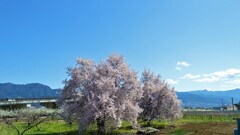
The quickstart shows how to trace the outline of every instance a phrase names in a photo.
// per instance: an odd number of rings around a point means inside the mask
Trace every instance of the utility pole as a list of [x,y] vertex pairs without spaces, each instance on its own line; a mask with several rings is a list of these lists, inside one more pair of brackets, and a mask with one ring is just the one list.
[[233,97],[231,98],[232,100],[232,108],[234,112],[234,106]]
[[221,99],[222,105],[222,109],[224,112],[224,108],[223,99]]

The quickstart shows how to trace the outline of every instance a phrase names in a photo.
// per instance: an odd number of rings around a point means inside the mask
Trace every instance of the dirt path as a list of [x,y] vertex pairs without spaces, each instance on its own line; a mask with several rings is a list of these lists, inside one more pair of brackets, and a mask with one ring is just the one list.
[[158,135],[168,134],[173,135],[233,135],[234,133],[234,129],[236,126],[236,124],[234,123],[184,123],[186,124],[182,124],[175,127],[167,127],[166,129],[162,129]]

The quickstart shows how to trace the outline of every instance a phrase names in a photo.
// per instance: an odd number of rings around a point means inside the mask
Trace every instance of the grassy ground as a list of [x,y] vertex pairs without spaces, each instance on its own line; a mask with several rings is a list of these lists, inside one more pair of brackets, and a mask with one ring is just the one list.
[[234,133],[234,128],[236,128],[236,121],[232,119],[235,118],[240,117],[240,112],[225,112],[217,111],[215,112],[185,112],[183,118],[177,121],[173,128],[166,128],[161,131],[162,132],[157,134],[179,135],[233,135]]
[[[25,134],[32,135],[57,135],[61,134],[62,135],[66,134],[75,133],[77,132],[77,125],[70,127],[62,120],[55,120],[53,121],[48,121],[43,123],[39,125],[40,130],[39,130],[36,128],[35,127],[26,132]],[[15,135],[17,134],[16,130],[13,129],[5,125],[1,124],[0,125],[0,135]],[[21,123],[16,123],[17,127],[21,130],[19,131],[23,131],[23,124]]]
[[[239,117],[239,114],[235,115],[230,115],[230,113],[226,114],[218,114],[220,113],[212,114],[207,114],[199,113],[199,114],[195,112],[196,113],[185,113],[184,117],[182,119],[178,120],[174,123],[154,121],[153,120],[152,127],[159,129],[160,129],[160,132],[155,135],[159,135],[163,134],[172,135],[220,135],[218,134],[227,135],[232,135],[233,131],[236,126],[235,121],[231,118],[235,117]],[[36,127],[26,132],[25,134],[30,135],[76,135],[77,133],[77,126],[76,124],[71,127],[70,127],[62,120],[51,120],[39,125],[40,130],[39,131]],[[117,130],[112,131],[111,134],[134,134],[137,132],[131,128],[131,124],[128,122],[123,122],[123,127]],[[7,126],[0,123],[0,135],[16,135],[16,131],[13,129]],[[17,123],[17,127],[23,130],[23,124],[21,123]],[[96,132],[96,126],[92,125],[92,133]],[[141,122],[139,123],[143,126],[145,126],[145,123]]]
[[[157,135],[161,135],[163,134],[172,135],[220,135],[218,134],[227,135],[231,135],[233,134],[233,130],[236,126],[236,124],[232,122],[202,122],[194,123],[186,122],[186,123],[181,120],[182,121],[178,121],[175,125],[169,125],[165,123],[161,122],[157,122],[157,121],[153,122],[153,127],[160,129],[160,133],[154,134]],[[39,126],[40,130],[34,128],[25,133],[27,134],[25,135],[77,135],[77,127],[76,125],[72,127],[67,126],[65,122],[63,121],[50,121],[46,123],[44,123]],[[124,126],[121,129],[117,130],[111,132],[111,134],[135,134],[137,130],[133,130],[130,125],[131,124],[125,122]],[[6,126],[0,125],[0,135],[16,135],[16,131]],[[19,124],[18,127],[21,127],[21,124]],[[88,133],[91,134],[93,133]]]
[[[35,127],[24,133],[27,135],[77,135],[77,124],[75,124],[72,126],[71,127],[68,125],[62,120],[50,120],[52,121],[47,121],[43,123],[38,126],[40,130],[39,130],[36,128]],[[123,121],[123,125],[120,129],[111,131],[110,135],[111,134],[135,134],[136,132],[136,130],[132,129],[131,125],[130,123],[125,121],[124,123]],[[10,127],[0,123],[0,135],[16,135],[17,133],[15,129],[11,128]],[[20,123],[16,123],[16,126],[21,130],[19,131],[23,131],[24,127],[22,127],[26,124]],[[96,126],[93,125],[91,128],[91,132],[87,133],[90,134],[95,134],[96,132]]]
[[[227,135],[231,135],[233,134],[233,130],[236,126],[236,124],[234,123],[228,123],[218,122],[214,123],[208,122],[210,123],[178,123],[174,126],[167,126],[161,127],[160,133],[155,134],[159,134],[178,135],[213,135],[218,134]],[[70,127],[66,126],[64,122],[57,122],[59,123],[53,122],[49,122],[40,125],[40,130],[34,128],[25,133],[28,135],[75,135],[77,134],[77,130],[76,126],[70,128]],[[123,128],[111,132],[111,134],[135,134],[137,130],[134,130],[129,127],[123,127]],[[0,126],[0,135],[16,135],[16,131],[8,127],[1,125]],[[157,127],[159,126],[155,125],[153,126]],[[20,123],[19,126],[21,125]]]

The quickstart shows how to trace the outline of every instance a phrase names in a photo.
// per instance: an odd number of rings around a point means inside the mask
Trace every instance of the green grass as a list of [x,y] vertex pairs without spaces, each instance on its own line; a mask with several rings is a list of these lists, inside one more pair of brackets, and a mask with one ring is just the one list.
[[183,129],[177,129],[177,130],[169,132],[169,133],[166,134],[170,135],[184,135],[191,132],[192,131],[188,131]]
[[240,112],[238,111],[204,111],[191,111],[187,112],[184,112],[183,118],[177,121],[180,122],[191,122],[198,123],[215,122],[234,122],[236,121],[232,119],[235,118],[239,118],[240,116]]
[[[110,135],[115,134],[113,135],[118,134],[125,134],[123,135],[128,134],[136,134],[137,130],[134,130],[132,127],[130,122],[124,121],[122,123],[122,127],[118,129],[110,131],[107,131],[109,132],[105,135]],[[90,135],[95,134],[97,135],[97,128],[96,124],[92,124],[88,129],[88,132],[84,134],[88,134]]]
[[[77,135],[77,125],[76,123],[71,127],[66,124],[63,120],[51,120],[43,123],[38,126],[41,129],[39,130],[36,128],[35,127],[24,133],[27,135],[61,135]],[[120,129],[111,131],[109,134],[135,134],[136,132],[136,130],[132,129],[131,124],[132,123],[124,121],[121,128]],[[7,126],[3,124],[0,124],[0,135],[15,135],[17,134],[16,130]],[[89,129],[90,131],[86,134],[96,134],[97,129],[95,124],[93,124]],[[19,131],[23,131],[24,127],[25,124],[19,122],[15,125],[21,130]]]
[[[161,122],[157,120],[153,120],[151,124],[151,127],[158,129],[162,129],[166,126],[170,124],[164,121]],[[143,127],[147,127],[147,123],[141,122],[140,121],[140,125]]]
[[[47,121],[39,125],[40,130],[39,130],[36,128],[35,127],[24,133],[27,135],[60,135],[58,134],[65,135],[77,135],[77,124],[75,124],[71,127],[70,127],[62,120],[55,120],[51,121]],[[131,124],[130,122],[124,121],[123,120],[122,127],[116,130],[114,130],[108,133],[109,134],[135,134],[137,131],[133,129],[132,130]],[[0,135],[15,135],[17,134],[16,130],[13,129],[3,124],[0,124]],[[163,122],[153,121],[153,127],[160,129],[162,128],[167,124]],[[96,134],[97,128],[96,129],[96,124],[94,124],[90,126],[88,134]],[[24,128],[22,127],[26,124],[20,123],[16,123],[17,127],[21,130],[19,131],[23,131]],[[141,126],[145,126],[145,123],[141,123]]]
[[[172,127],[168,125],[179,125],[186,123],[212,123],[216,122],[225,123],[225,122],[230,123],[235,123],[234,117],[240,117],[239,113],[233,114],[224,114],[220,112],[213,113],[195,112],[185,112],[183,118],[182,118],[176,121],[176,123],[160,122],[156,120],[155,119],[152,123],[152,127],[156,128],[161,130],[167,127]],[[78,127],[76,123],[71,127],[66,124],[63,120],[49,120],[39,125],[40,130],[36,129],[35,127],[25,133],[27,135],[60,135],[58,134],[65,135],[77,135],[77,129]],[[123,121],[122,126],[120,129],[109,132],[109,134],[135,134],[137,131],[131,128],[131,122]],[[0,124],[0,135],[15,135],[17,134],[16,130],[13,129],[1,123]],[[191,131],[185,131],[187,130],[177,128],[173,126],[173,129],[168,132],[169,135],[182,135],[186,134]],[[92,133],[96,134],[97,129],[96,124],[94,124],[90,126],[89,130],[89,134],[93,134]],[[18,128],[19,128],[21,132],[24,128],[24,123],[20,122],[16,123]],[[140,122],[141,127],[142,126],[147,126],[145,122]]]
[[121,128],[117,130],[113,130],[112,133],[115,134],[133,134],[137,132],[136,130],[132,129],[131,123],[126,121],[123,121],[122,126]]
[[[68,126],[64,121],[60,120],[56,121],[56,120],[52,121],[48,121],[43,123],[38,126],[41,129],[39,130],[35,127],[26,132],[25,133],[25,134],[30,135],[53,135],[64,134],[77,133],[77,126],[75,125],[71,127]],[[1,124],[0,125],[0,135],[15,135],[17,134],[16,130],[9,127],[5,125]],[[23,131],[24,127],[25,124],[21,123],[16,123],[16,126],[21,130],[19,131]]]

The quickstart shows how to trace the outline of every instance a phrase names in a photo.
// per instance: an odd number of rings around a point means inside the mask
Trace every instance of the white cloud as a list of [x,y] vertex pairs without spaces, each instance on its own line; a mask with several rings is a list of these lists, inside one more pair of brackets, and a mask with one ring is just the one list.
[[178,84],[179,82],[179,80],[167,79],[166,78],[166,82],[170,84]]
[[220,71],[212,73],[211,76],[215,76],[221,78],[228,77],[226,78],[234,77],[236,75],[240,74],[240,69],[228,69],[224,71]]
[[211,75],[207,74],[204,74],[201,76],[205,77],[209,77]]
[[174,68],[179,71],[183,70],[179,67]]
[[[193,81],[198,82],[216,82],[222,80],[229,80],[229,79],[234,77],[240,75],[240,69],[228,69],[224,71],[219,71],[207,74],[197,75],[187,74],[183,77],[181,78],[186,79],[193,79]],[[240,85],[240,80],[236,80],[234,81],[229,81],[228,84],[230,83],[234,84],[232,83],[239,83]]]
[[211,78],[203,78],[194,80],[194,81],[199,82],[214,82],[219,81],[219,78],[213,77],[209,77]]
[[175,69],[179,71],[181,71],[183,67],[187,67],[191,65],[187,62],[183,61],[178,61],[176,64],[176,65]]
[[187,74],[182,77],[184,79],[196,79],[201,77],[201,75],[197,75]]
[[181,66],[186,67],[190,66],[190,64],[184,61],[178,61],[177,64],[177,66]]
[[240,79],[235,79],[237,80],[234,80],[226,82],[226,84],[232,84],[236,85],[240,84]]
[[238,88],[240,88],[240,85],[238,84],[239,85],[235,84],[224,84],[220,86],[222,89],[226,90],[230,90]]

